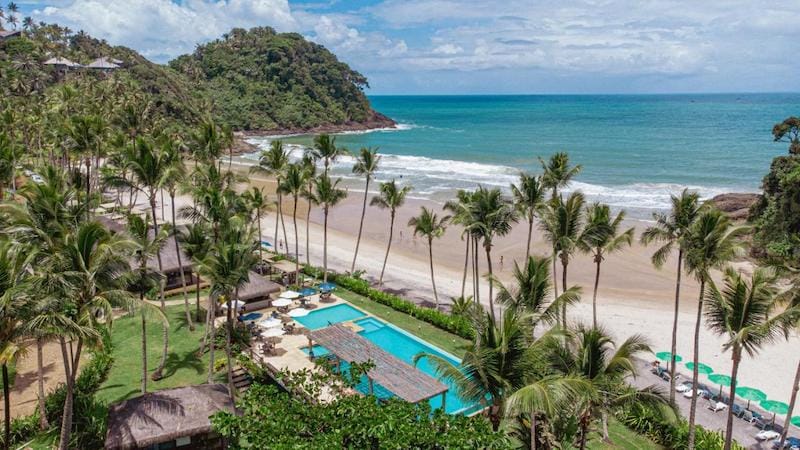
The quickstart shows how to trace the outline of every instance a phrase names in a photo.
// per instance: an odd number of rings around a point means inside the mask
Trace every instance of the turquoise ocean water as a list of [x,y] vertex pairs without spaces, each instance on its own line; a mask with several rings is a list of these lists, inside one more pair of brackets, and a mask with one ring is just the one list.
[[[773,157],[786,152],[786,144],[772,142],[771,127],[788,116],[800,114],[800,94],[724,94],[686,95],[609,96],[370,96],[374,108],[397,121],[399,129],[343,134],[336,141],[352,150],[365,146],[379,147],[383,157],[379,180],[395,178],[414,185],[414,196],[439,200],[451,197],[455,189],[472,188],[477,184],[507,188],[520,170],[535,171],[539,169],[538,156],[545,157],[557,151],[567,151],[574,162],[584,166],[583,172],[570,189],[580,189],[591,200],[604,201],[618,208],[626,208],[633,217],[648,217],[652,211],[667,207],[668,195],[685,187],[696,189],[706,198],[720,193],[757,191]],[[292,146],[297,157],[312,140],[307,135],[282,138]],[[339,175],[347,176],[353,160],[343,159],[335,170]],[[271,137],[255,140],[265,146]],[[357,179],[348,182],[358,187]]]

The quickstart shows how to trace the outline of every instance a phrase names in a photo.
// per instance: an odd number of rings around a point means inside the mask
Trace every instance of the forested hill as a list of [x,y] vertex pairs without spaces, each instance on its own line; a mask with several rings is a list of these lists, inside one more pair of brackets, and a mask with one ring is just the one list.
[[[198,47],[193,54],[181,56],[166,66],[152,63],[132,49],[107,43],[53,24],[31,25],[21,36],[0,42],[0,93],[7,99],[25,103],[66,83],[75,89],[78,96],[89,94],[81,91],[112,83],[109,91],[124,97],[138,96],[147,99],[153,107],[152,113],[178,128],[194,125],[210,114],[218,123],[230,125],[234,130],[257,131],[329,131],[392,126],[391,120],[372,110],[362,89],[367,86],[366,78],[343,63],[322,46],[307,41],[299,34],[280,34],[269,28],[235,29],[221,39]],[[65,58],[80,64],[87,64],[97,58],[108,57],[122,61],[123,67],[109,76],[85,69],[73,69],[62,73],[42,63],[53,57]]]
[[393,122],[372,110],[362,89],[368,86],[366,78],[351,68],[322,46],[306,40],[297,33],[277,33],[272,28],[261,27],[248,30],[234,29],[220,39],[198,47],[193,54],[180,57],[171,62],[170,66],[187,77],[202,89],[204,96],[210,100],[216,114],[221,121],[240,129],[251,130],[273,130],[282,129],[305,130],[317,128],[352,128],[390,126]]

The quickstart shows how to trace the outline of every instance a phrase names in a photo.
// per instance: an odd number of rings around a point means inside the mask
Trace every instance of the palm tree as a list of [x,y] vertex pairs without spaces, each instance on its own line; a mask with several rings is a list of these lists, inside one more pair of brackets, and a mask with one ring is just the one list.
[[[461,298],[465,298],[465,292],[468,268],[470,260],[470,247],[477,247],[476,238],[472,232],[474,225],[472,205],[474,197],[474,192],[462,190],[458,190],[455,200],[449,200],[444,204],[443,209],[450,212],[452,217],[451,223],[461,225],[463,229],[461,237],[465,242],[465,254],[463,274],[462,279]],[[477,304],[479,300],[476,271],[477,267],[475,263],[477,258],[473,257],[473,298]]]
[[579,404],[579,422],[581,430],[579,446],[581,450],[585,448],[590,424],[597,413],[601,415],[603,440],[608,440],[607,420],[609,411],[615,406],[628,403],[649,404],[658,407],[663,411],[668,403],[654,388],[646,388],[642,390],[631,390],[625,383],[625,379],[636,376],[636,358],[640,355],[651,352],[649,345],[642,335],[633,335],[617,346],[607,331],[601,328],[578,325],[576,329],[570,332],[566,340],[557,340],[551,359],[552,369],[565,375],[580,376],[591,384],[592,388]]
[[[752,357],[765,345],[771,343],[782,331],[787,332],[786,319],[797,313],[793,309],[776,316],[777,300],[774,273],[764,269],[756,269],[749,281],[729,266],[725,271],[724,280],[724,289],[720,290],[713,283],[706,293],[705,304],[705,315],[707,327],[716,334],[725,337],[726,341],[723,345],[723,351],[731,351],[732,362],[730,390],[732,394],[736,390],[738,371],[743,351]],[[725,450],[730,450],[732,442],[734,395],[730,395],[725,440]]]
[[394,179],[388,182],[380,183],[379,188],[379,195],[374,196],[371,200],[370,206],[376,206],[382,209],[388,209],[390,214],[390,225],[386,251],[379,279],[378,285],[382,287],[382,282],[393,238],[393,228],[397,209],[402,206],[408,193],[412,190],[412,186],[404,186],[400,189]]
[[630,228],[621,233],[619,228],[625,217],[625,212],[621,210],[612,221],[609,205],[595,203],[586,209],[586,222],[582,233],[578,241],[578,246],[581,251],[592,254],[593,260],[596,265],[596,270],[592,301],[593,321],[593,326],[597,328],[597,295],[600,276],[600,265],[607,255],[621,250],[626,246],[631,246],[634,235],[634,228]]
[[530,250],[534,220],[544,207],[544,187],[542,177],[523,173],[520,173],[520,178],[519,185],[511,185],[515,205],[520,215],[527,219],[528,229],[526,248],[526,259],[530,257]]
[[[800,330],[800,278],[796,269],[792,267],[786,267],[792,274],[794,279],[790,288],[780,295],[781,302],[788,302],[788,307],[797,313],[793,321],[790,325],[793,325],[796,330]],[[790,423],[796,404],[797,397],[800,390],[800,361],[798,361],[794,382],[792,386],[792,391],[790,397],[789,407],[784,424]],[[784,448],[784,445],[789,427],[785,425],[780,437],[779,448]]]
[[[511,202],[504,198],[499,188],[489,190],[479,186],[472,198],[471,206],[472,218],[472,232],[481,239],[486,256],[488,268],[488,276],[491,281],[493,277],[493,270],[491,254],[495,237],[502,237],[509,233],[517,219],[516,212]],[[489,300],[490,314],[494,317],[494,310],[493,287],[490,281],[489,286]]]
[[1,202],[4,198],[5,187],[11,183],[14,177],[15,171],[15,156],[16,152],[12,143],[5,131],[0,134],[0,200]]
[[306,186],[301,195],[306,200],[307,204],[305,224],[306,226],[305,235],[306,243],[305,241],[306,264],[310,266],[310,216],[312,207],[319,204],[314,195],[314,186],[316,178],[316,163],[312,156],[308,154],[305,154],[302,159],[301,163],[305,171]]
[[95,115],[83,115],[71,117],[66,129],[66,133],[72,147],[78,154],[83,155],[86,169],[86,190],[87,218],[90,211],[88,206],[91,199],[92,173],[91,168],[92,159],[96,157],[101,151],[100,147],[104,138],[107,128],[105,121],[100,117]]
[[[583,220],[583,207],[585,202],[583,194],[579,192],[572,192],[565,202],[561,196],[552,199],[542,218],[542,227],[546,239],[551,243],[553,250],[553,269],[554,275],[556,270],[555,257],[559,258],[562,265],[562,289],[566,289],[568,266],[571,256],[579,245]],[[563,306],[561,319],[563,327],[567,326],[566,305]],[[557,284],[554,277],[554,287]],[[558,289],[555,289],[556,295],[558,295]]]
[[[199,223],[187,225],[185,231],[179,233],[179,238],[182,244],[182,248],[188,258],[190,258],[195,264],[204,259],[210,250],[211,242],[208,238],[208,228],[203,222]],[[196,286],[195,285],[196,297],[196,320],[200,322],[200,277],[195,276]]]
[[670,402],[674,403],[675,395],[675,379],[677,343],[677,331],[680,301],[680,295],[682,268],[685,257],[686,245],[685,238],[700,211],[699,195],[684,189],[680,196],[671,195],[671,202],[672,206],[669,215],[661,213],[655,213],[653,217],[656,224],[647,228],[641,236],[641,244],[648,245],[652,242],[658,242],[664,244],[652,255],[651,262],[657,268],[661,268],[676,245],[678,249],[674,311],[671,342],[670,381]]
[[[697,312],[694,334],[693,357],[694,366],[692,380],[693,386],[697,385],[698,379],[699,347],[700,331],[705,294],[706,284],[714,282],[710,277],[711,270],[722,268],[742,250],[736,240],[746,228],[733,226],[729,218],[719,211],[713,208],[706,208],[699,215],[690,228],[687,236],[686,251],[686,265],[689,273],[693,274],[700,284]],[[688,448],[693,450],[695,443],[695,426],[697,395],[693,395],[691,401],[689,423]]]
[[284,174],[283,180],[278,188],[281,193],[291,195],[293,199],[293,210],[292,214],[295,242],[295,250],[294,254],[295,262],[295,281],[299,284],[300,271],[299,268],[299,237],[297,225],[297,208],[300,196],[306,186],[306,181],[305,176],[308,174],[300,164],[290,164],[287,168]]
[[431,210],[423,206],[420,215],[412,218],[408,221],[408,226],[413,228],[414,235],[418,235],[426,238],[428,243],[431,278],[436,309],[438,310],[439,304],[434,275],[433,252],[432,248],[433,240],[442,236],[446,229],[450,216],[446,216],[439,218],[438,215]]
[[336,137],[326,134],[322,134],[314,137],[314,145],[309,151],[315,161],[323,160],[324,171],[325,175],[329,174],[330,165],[336,161],[340,157],[348,154],[348,150],[343,147],[336,147]]
[[367,148],[361,148],[359,155],[356,158],[356,162],[351,171],[355,174],[365,176],[365,184],[362,209],[356,246],[350,272],[354,273],[361,238],[363,229],[363,225],[366,211],[368,194],[370,182],[376,171],[381,158],[377,153],[377,149]]
[[[263,173],[275,177],[276,181],[276,186],[280,184],[284,172],[289,163],[289,151],[284,149],[282,141],[278,140],[271,142],[269,150],[262,152],[257,165],[251,166],[250,172]],[[275,231],[273,247],[277,253],[278,249],[278,243],[279,221],[283,228],[284,241],[286,242],[287,253],[288,255],[288,241],[286,237],[285,224],[283,223],[282,206],[282,195],[279,189],[276,188],[277,198],[276,202],[277,210],[276,214]]]
[[147,393],[147,350],[146,313],[152,309],[158,313],[163,326],[168,325],[167,318],[159,308],[149,308],[150,304],[146,300],[146,296],[159,285],[161,274],[153,271],[147,267],[148,260],[161,250],[168,237],[167,231],[163,229],[156,235],[150,234],[150,217],[147,213],[144,218],[133,214],[128,216],[127,225],[128,232],[135,245],[135,260],[138,266],[132,274],[132,278],[129,288],[132,292],[139,294],[139,304],[141,319],[142,368],[141,389],[142,394]]
[[322,205],[324,218],[323,223],[323,281],[327,282],[328,273],[327,256],[328,239],[327,237],[328,221],[331,207],[335,206],[347,197],[347,191],[338,187],[341,179],[332,180],[327,173],[324,173],[316,178],[314,197],[318,203]]
[[261,217],[268,211],[269,205],[267,198],[262,189],[255,186],[252,186],[250,190],[246,191],[242,194],[243,198],[251,210],[255,213],[258,231],[259,247],[259,258],[263,260],[263,240],[261,222]]
[[224,143],[224,139],[221,135],[219,128],[212,120],[204,120],[201,124],[198,130],[192,135],[190,147],[195,160],[200,162],[211,163],[221,156]]
[[3,442],[5,450],[10,448],[11,436],[11,421],[10,382],[8,366],[13,363],[23,351],[22,343],[24,335],[23,328],[26,304],[13,292],[26,274],[23,255],[17,257],[13,254],[12,247],[8,242],[0,242],[0,364],[2,371],[3,394],[4,404],[4,431]]
[[552,198],[557,198],[559,189],[567,186],[571,180],[581,172],[583,166],[579,165],[571,167],[569,163],[569,157],[567,153],[561,152],[552,155],[546,163],[541,157],[539,160],[543,170],[543,174],[541,178],[541,182],[544,188],[548,188],[552,190]]

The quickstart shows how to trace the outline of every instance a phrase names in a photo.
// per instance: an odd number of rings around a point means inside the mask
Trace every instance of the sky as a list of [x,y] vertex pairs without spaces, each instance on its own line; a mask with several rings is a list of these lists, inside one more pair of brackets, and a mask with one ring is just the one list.
[[369,78],[371,94],[500,94],[766,92],[795,92],[800,90],[800,58],[795,57],[800,43],[800,0],[494,0],[179,0],[17,0],[22,15],[31,15],[36,21],[55,22],[117,44],[132,47],[151,60],[162,63],[194,49],[197,44],[216,39],[233,27],[271,26],[280,31],[297,32],[333,51],[339,58]]

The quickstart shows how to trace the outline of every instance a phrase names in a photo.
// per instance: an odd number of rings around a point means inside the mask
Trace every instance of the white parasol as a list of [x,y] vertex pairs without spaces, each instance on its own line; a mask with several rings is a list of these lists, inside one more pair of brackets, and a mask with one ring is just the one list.
[[289,311],[288,315],[291,317],[302,317],[308,315],[310,311],[308,309],[302,308],[296,308]]

